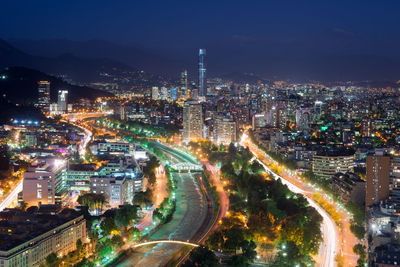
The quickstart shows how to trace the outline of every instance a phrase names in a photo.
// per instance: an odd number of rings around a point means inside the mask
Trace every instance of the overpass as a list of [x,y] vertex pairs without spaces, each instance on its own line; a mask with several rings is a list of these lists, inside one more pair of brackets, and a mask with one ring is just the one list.
[[158,240],[146,241],[138,243],[135,244],[130,247],[133,248],[138,248],[143,246],[156,244],[165,243],[175,244],[186,245],[194,247],[198,247],[199,245],[197,244],[185,241],[175,240],[164,239],[162,240]]
[[174,170],[180,172],[199,172],[203,171],[203,169],[201,165],[197,164],[195,164],[187,162],[180,162],[169,166]]
[[63,114],[62,117],[68,120],[73,121],[81,120],[89,118],[96,118],[106,116],[112,114],[111,112],[82,112],[78,113],[71,113]]

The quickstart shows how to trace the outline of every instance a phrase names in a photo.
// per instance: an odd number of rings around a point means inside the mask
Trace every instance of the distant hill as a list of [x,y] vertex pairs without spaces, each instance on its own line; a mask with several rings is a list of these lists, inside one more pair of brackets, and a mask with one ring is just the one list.
[[36,70],[31,69],[24,67],[8,67],[0,72],[0,92],[1,96],[5,95],[7,99],[15,103],[28,104],[32,104],[36,102],[38,97],[37,82],[41,80],[47,80],[51,82],[51,98],[56,103],[58,90],[65,89],[69,91],[69,100],[72,102],[80,98],[94,99],[103,96],[113,96],[110,93],[84,86],[80,86],[72,85],[60,79]]
[[127,65],[111,59],[103,58],[91,58],[79,57],[69,53],[65,53],[61,54],[56,57],[36,56],[26,53],[14,47],[4,40],[0,39],[0,68],[3,68],[13,66],[22,66],[39,70],[54,75],[66,75],[73,80],[86,82],[98,80],[99,74],[102,72],[129,71],[134,71],[135,69]]
[[230,80],[239,83],[243,82],[252,83],[256,83],[259,81],[265,82],[265,79],[253,74],[243,73],[235,72],[231,72],[233,73],[229,73],[222,75],[221,76],[222,79]]
[[45,120],[46,118],[39,109],[32,106],[23,106],[19,105],[19,106],[8,101],[4,98],[0,96],[0,124],[2,124],[9,123],[12,118],[17,119],[27,119],[37,121]]
[[[22,50],[34,55],[52,57],[56,58],[66,53],[81,58],[108,58],[135,68],[136,69],[171,77],[178,77],[181,70],[192,66],[183,62],[160,55],[134,45],[124,45],[102,40],[75,41],[64,39],[50,39],[40,40],[18,39],[11,39],[9,43]],[[197,65],[195,61],[191,63],[195,69]]]

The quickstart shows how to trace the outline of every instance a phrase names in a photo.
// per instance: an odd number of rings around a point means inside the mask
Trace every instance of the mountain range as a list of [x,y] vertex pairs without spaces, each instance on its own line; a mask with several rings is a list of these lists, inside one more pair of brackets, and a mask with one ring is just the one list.
[[7,67],[2,71],[0,71],[0,95],[9,101],[20,104],[31,105],[37,102],[38,96],[38,81],[44,80],[51,82],[50,91],[50,95],[52,102],[57,102],[58,90],[68,90],[68,101],[73,102],[81,98],[95,99],[98,97],[102,97],[113,96],[110,93],[84,86],[72,85],[61,79],[36,70],[24,67]]
[[22,66],[42,71],[55,76],[65,76],[77,82],[86,82],[96,80],[101,72],[120,71],[132,71],[134,68],[114,60],[103,58],[92,58],[78,57],[72,54],[65,53],[54,57],[33,55],[25,52],[0,39],[0,68],[3,68],[13,66]]
[[[229,39],[217,40],[201,47],[207,48],[207,71],[208,77],[229,77],[236,81],[243,80],[251,82],[257,78],[268,80],[279,80],[288,79],[298,81],[307,81],[311,80],[324,81],[395,81],[400,79],[400,58],[393,55],[389,52],[383,53],[373,50],[368,50],[364,40],[353,34],[335,30],[324,33],[299,37],[284,41],[242,36],[234,36]],[[62,39],[46,39],[40,40],[18,39],[12,39],[7,41],[0,40],[0,67],[21,65],[37,69],[52,74],[67,74],[72,80],[81,82],[96,81],[100,72],[125,71],[136,71],[140,70],[170,78],[178,79],[181,69],[188,69],[190,79],[196,81],[197,65],[197,47],[167,46],[163,49],[152,48],[130,44],[119,44],[114,42],[101,40],[77,41]],[[253,73],[245,76],[244,73]]]
[[13,39],[8,41],[10,45],[32,55],[43,56],[58,59],[63,61],[73,59],[76,61],[69,64],[77,63],[78,59],[88,61],[87,67],[92,67],[97,71],[99,65],[103,65],[104,69],[111,68],[116,68],[122,70],[143,70],[147,72],[174,77],[178,77],[181,70],[185,68],[185,63],[180,61],[168,58],[139,47],[132,45],[124,45],[102,40],[74,41],[63,39],[31,40],[25,39]]

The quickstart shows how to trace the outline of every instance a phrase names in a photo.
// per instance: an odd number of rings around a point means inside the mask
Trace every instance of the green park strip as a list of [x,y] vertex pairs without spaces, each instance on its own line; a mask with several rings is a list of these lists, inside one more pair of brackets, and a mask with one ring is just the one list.
[[268,264],[272,266],[294,266],[298,264],[306,266],[313,263],[313,256],[317,254],[322,237],[320,229],[322,218],[315,209],[309,206],[307,200],[299,194],[295,194],[279,181],[274,180],[264,173],[262,166],[252,159],[252,155],[246,148],[236,147],[232,144],[227,147],[223,146],[217,146],[210,142],[203,141],[195,143],[191,143],[188,149],[192,152],[196,152],[208,158],[210,163],[222,165],[220,171],[225,190],[229,195],[230,208],[225,217],[219,222],[219,226],[208,238],[205,243],[208,248],[197,248],[192,251],[186,266],[207,264],[216,261],[215,255],[208,250],[216,251],[226,264],[236,266],[241,264],[244,266],[253,262]]
[[[313,188],[318,188],[321,192],[349,214],[351,214],[350,229],[351,233],[361,242],[353,247],[353,250],[359,257],[358,265],[362,266],[366,260],[366,248],[362,244],[364,241],[366,233],[365,216],[365,207],[352,202],[343,202],[339,194],[332,189],[330,181],[320,177],[311,170],[309,170],[300,177],[307,183],[312,184]],[[295,170],[295,164],[293,161],[286,159],[280,154],[270,152],[256,140],[251,129],[248,133],[250,140],[262,151],[271,157],[271,159],[282,165],[289,170]],[[314,195],[316,203],[324,209],[334,220],[340,227],[342,219],[343,219],[332,204],[327,202],[319,193]],[[279,170],[275,169],[278,174]]]

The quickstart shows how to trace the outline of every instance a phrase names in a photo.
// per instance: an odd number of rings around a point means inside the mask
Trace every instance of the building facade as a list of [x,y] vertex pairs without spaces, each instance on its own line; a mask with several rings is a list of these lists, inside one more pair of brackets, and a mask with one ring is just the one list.
[[[32,267],[40,266],[45,263],[45,259],[49,254],[54,253],[61,257],[76,249],[77,240],[86,241],[86,222],[83,216],[75,211],[62,212],[54,215],[48,214],[36,214],[38,213],[29,214],[25,212],[12,210],[7,210],[0,213],[0,215],[3,219],[0,224],[0,236],[3,236],[2,240],[8,241],[0,244],[0,266],[5,267]],[[8,234],[1,234],[6,231]],[[26,218],[22,222],[21,218]]]
[[198,140],[203,138],[202,129],[203,131],[203,124],[202,105],[196,102],[192,101],[188,101],[184,103],[183,112],[183,141],[187,143],[188,142]]
[[205,60],[206,54],[206,49],[199,49],[199,65],[198,72],[199,70],[198,77],[198,94],[201,98],[202,97],[206,96],[207,90],[206,70],[206,64]]
[[62,113],[66,112],[68,108],[68,90],[59,90],[58,93],[58,111]]
[[38,98],[37,107],[41,109],[42,111],[49,112],[50,100],[50,82],[48,81],[39,81],[38,84]]
[[313,156],[313,172],[320,177],[327,179],[331,179],[336,173],[340,173],[353,172],[354,170],[354,154],[344,152],[328,151],[317,153],[317,154]]
[[235,121],[230,119],[217,116],[215,122],[215,129],[214,138],[216,143],[219,144],[229,144],[237,141],[237,128],[236,123]]

